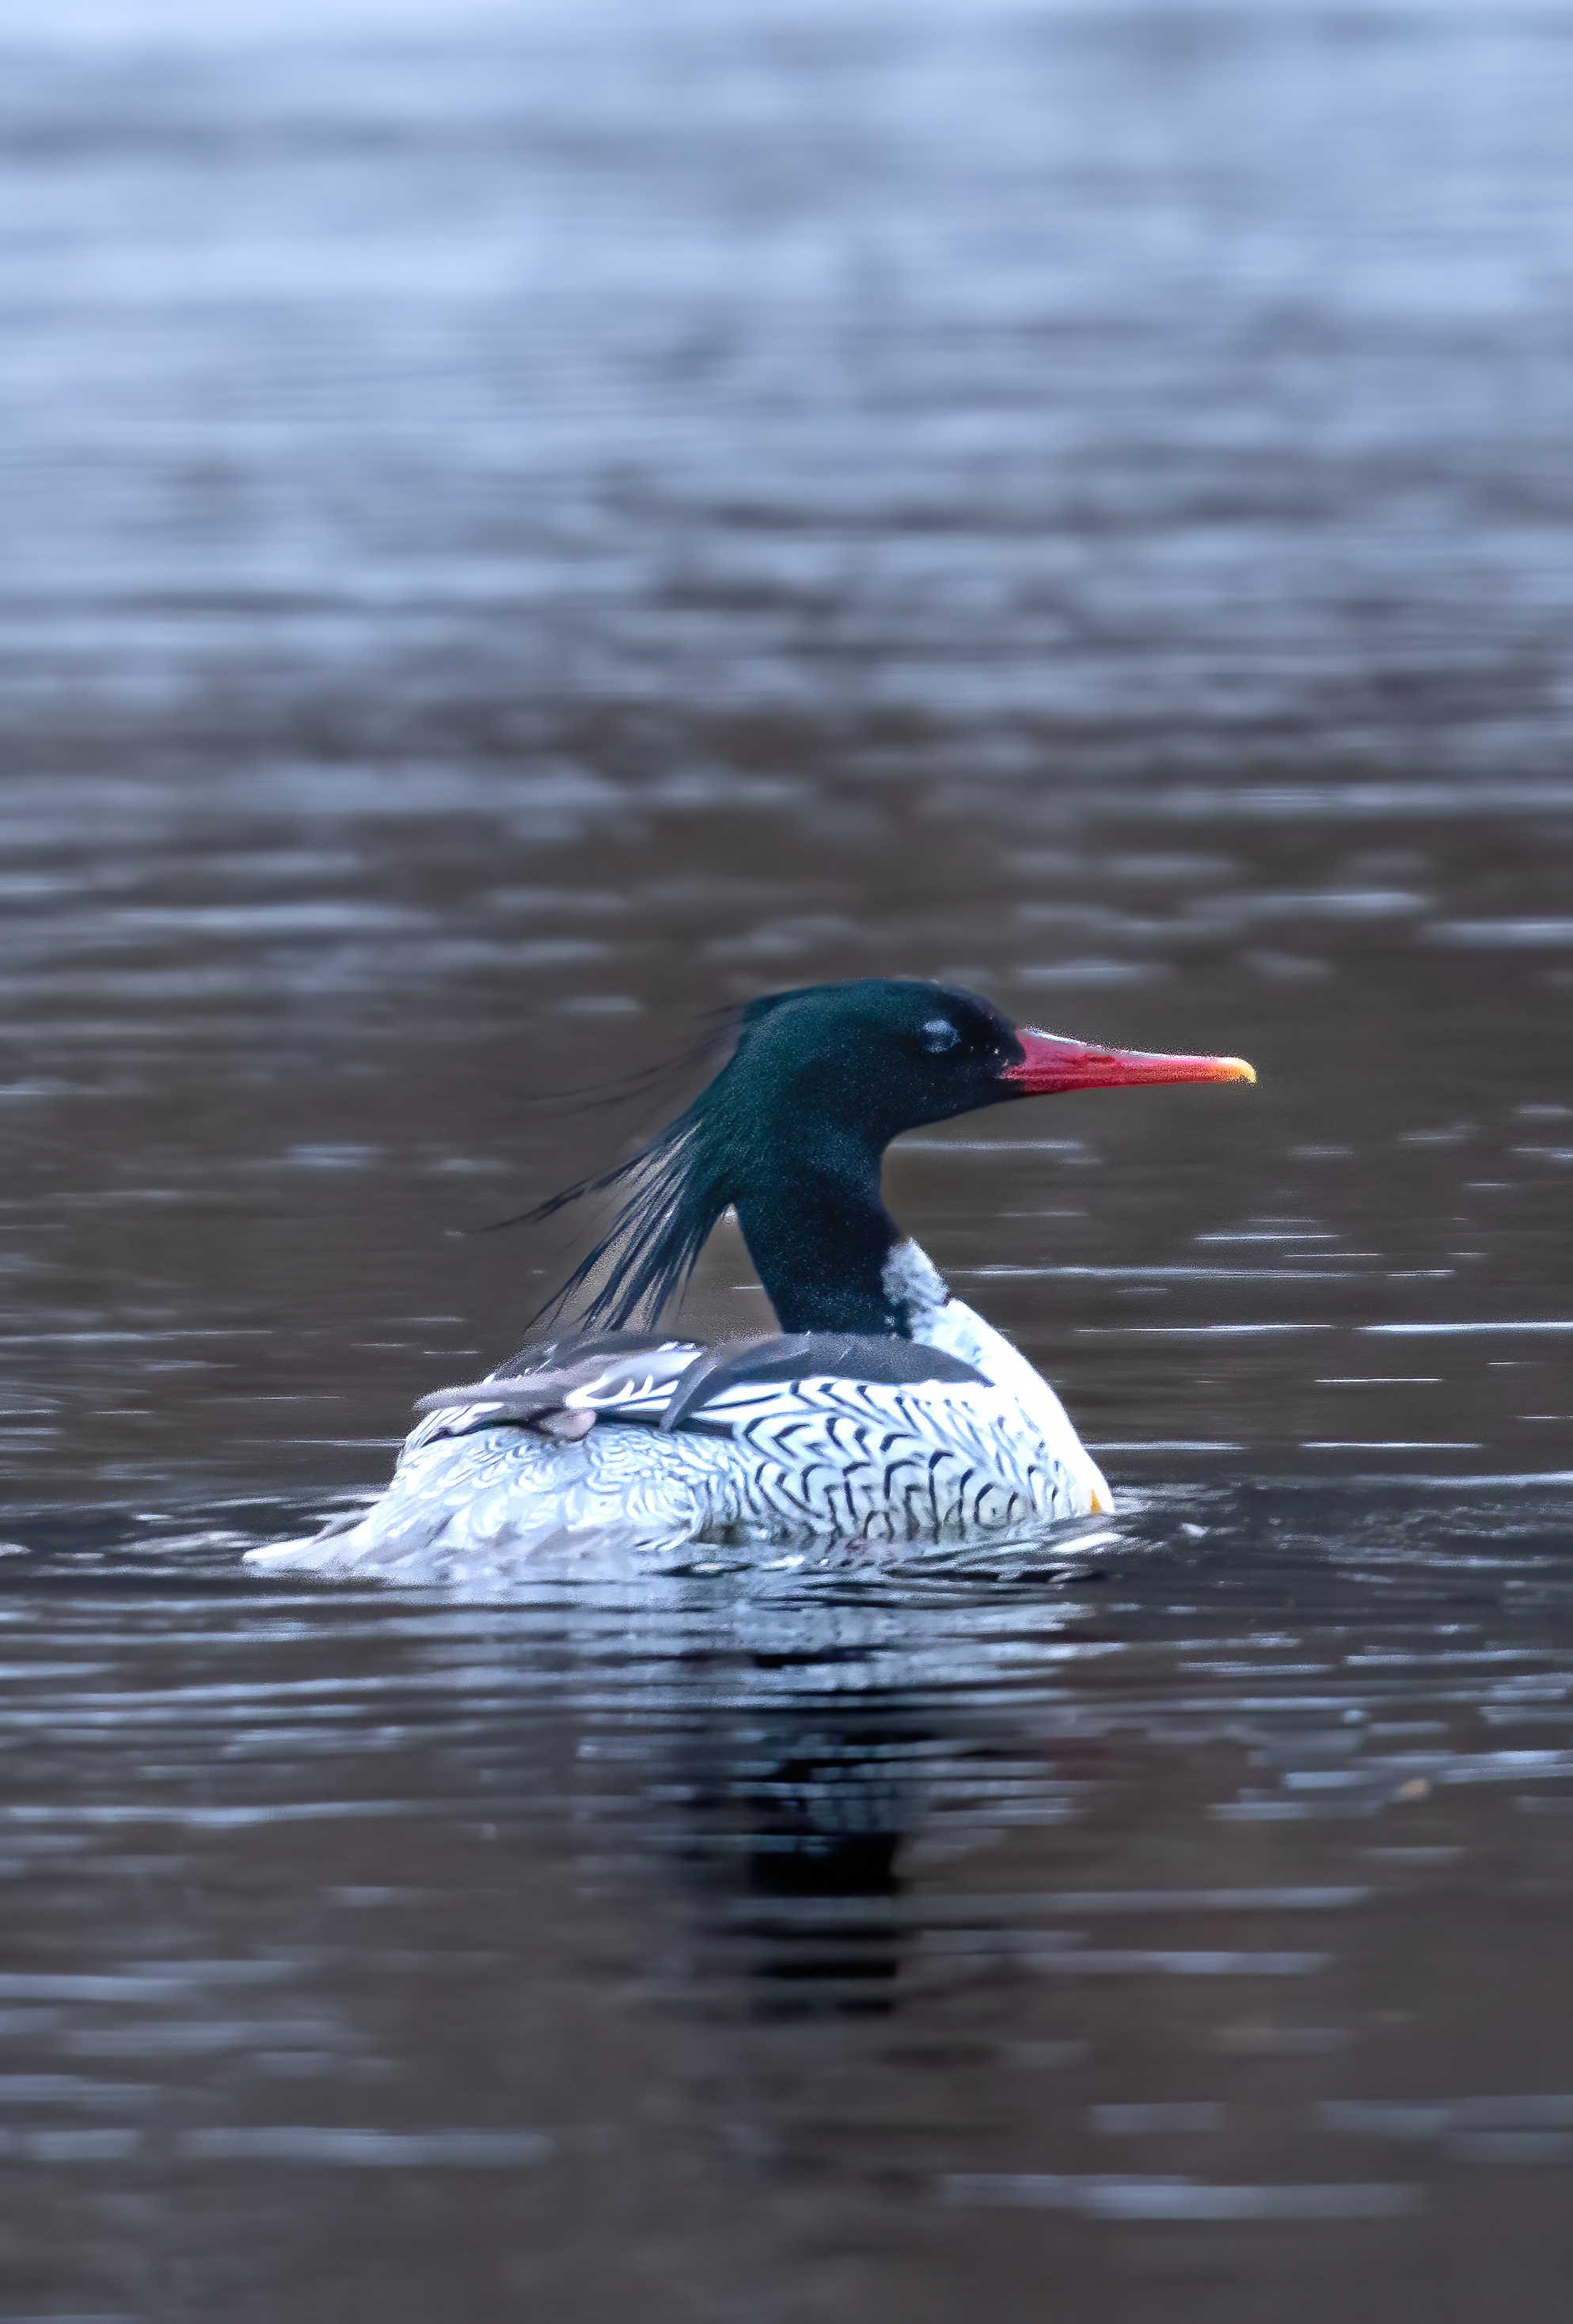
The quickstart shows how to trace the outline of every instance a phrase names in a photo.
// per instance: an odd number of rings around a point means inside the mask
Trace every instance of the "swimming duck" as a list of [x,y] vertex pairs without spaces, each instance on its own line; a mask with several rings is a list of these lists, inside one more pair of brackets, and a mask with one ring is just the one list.
[[[537,1218],[585,1194],[615,1193],[615,1218],[543,1313],[555,1327],[482,1379],[426,1395],[387,1490],[367,1509],[338,1518],[317,1539],[252,1554],[256,1563],[318,1572],[461,1583],[504,1573],[543,1551],[611,1542],[635,1550],[698,1543],[802,1549],[827,1543],[944,1543],[1004,1535],[1109,1510],[1113,1497],[1054,1392],[1017,1349],[949,1290],[937,1268],[890,1217],[881,1197],[882,1157],[900,1133],[1030,1095],[1153,1084],[1255,1080],[1243,1059],[1111,1049],[1013,1023],[976,993],[925,981],[872,979],[809,987],[758,999],[740,1011],[729,1056],[698,1097],[628,1161],[543,1204]],[[707,1345],[658,1326],[718,1220],[731,1209],[781,1327],[778,1333]]]

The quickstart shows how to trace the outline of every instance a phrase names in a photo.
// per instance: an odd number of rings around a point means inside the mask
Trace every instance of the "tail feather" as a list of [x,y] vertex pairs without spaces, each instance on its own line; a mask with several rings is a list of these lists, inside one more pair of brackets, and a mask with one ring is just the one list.
[[666,1463],[630,1479],[621,1461],[598,1450],[598,1437],[561,1443],[504,1426],[434,1441],[403,1462],[384,1496],[367,1510],[331,1525],[315,1537],[250,1552],[246,1563],[261,1570],[330,1578],[374,1577],[382,1582],[446,1585],[471,1595],[517,1582],[522,1569],[557,1556],[648,1554],[681,1547],[697,1537],[704,1514],[692,1482]]

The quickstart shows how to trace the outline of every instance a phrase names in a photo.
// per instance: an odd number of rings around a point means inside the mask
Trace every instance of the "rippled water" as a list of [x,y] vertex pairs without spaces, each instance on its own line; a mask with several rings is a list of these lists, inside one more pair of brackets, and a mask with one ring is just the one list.
[[[1165,2324],[1559,2315],[1572,2250],[1573,2025],[1563,1965],[1573,1867],[1568,995],[1573,990],[1568,25],[1557,9],[937,5],[227,4],[60,0],[4,34],[0,414],[0,1122],[5,1133],[0,1862],[11,1876],[0,1976],[0,2283],[17,2319],[888,2319],[1102,2313]],[[774,984],[891,971],[970,981],[1025,1018],[1118,1041],[1244,1051],[1261,1086],[1041,1103],[905,1142],[889,1174],[898,1214],[1054,1378],[1123,1492],[1119,1529],[1050,1556],[552,1572],[505,1608],[260,1585],[237,1557],[376,1484],[416,1392],[507,1349],[565,1252],[543,1238],[456,1238],[622,1148],[640,1112],[542,1099],[681,1048],[701,1010]],[[735,1328],[759,1312],[724,1240],[695,1291],[696,1321]]]

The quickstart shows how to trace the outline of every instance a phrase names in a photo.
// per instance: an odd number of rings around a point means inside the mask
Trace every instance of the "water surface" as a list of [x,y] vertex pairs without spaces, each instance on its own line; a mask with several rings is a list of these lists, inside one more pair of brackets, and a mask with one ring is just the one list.
[[[1560,2314],[1572,2246],[1573,2024],[1562,1967],[1573,1868],[1568,999],[1573,983],[1566,228],[1573,45],[1554,9],[851,5],[226,5],[67,0],[5,36],[0,405],[0,1093],[6,1147],[1,1860],[12,1876],[0,1978],[0,2272],[17,2318],[825,2319],[1106,2314],[1170,2323]],[[260,1584],[238,1557],[375,1485],[419,1391],[506,1350],[570,1248],[544,1237],[456,1237],[624,1148],[642,1113],[550,1098],[682,1048],[703,1010],[782,983],[897,972],[971,982],[1026,1019],[1118,1042],[1243,1051],[1261,1085],[1040,1102],[908,1140],[891,1158],[892,1203],[966,1292],[1050,1370],[1123,1493],[1119,1531],[1044,1555],[544,1572],[506,1608]],[[695,1286],[695,1323],[738,1329],[760,1313],[724,1238]]]

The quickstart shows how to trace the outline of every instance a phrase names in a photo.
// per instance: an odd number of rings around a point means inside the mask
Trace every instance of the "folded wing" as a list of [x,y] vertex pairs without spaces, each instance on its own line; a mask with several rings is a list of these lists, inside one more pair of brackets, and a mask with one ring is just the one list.
[[731,1425],[723,1407],[736,1390],[776,1386],[790,1396],[793,1385],[813,1379],[906,1388],[930,1383],[988,1385],[982,1371],[945,1351],[888,1337],[846,1334],[771,1334],[710,1346],[645,1333],[613,1333],[545,1342],[525,1350],[485,1381],[440,1388],[421,1398],[415,1409],[432,1417],[431,1434],[458,1434],[476,1427],[515,1425],[559,1439],[577,1440],[602,1421],[652,1427],[663,1433],[695,1427],[712,1433]]

